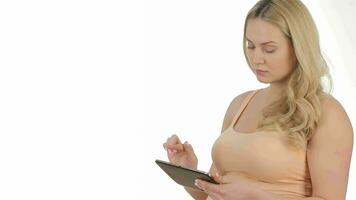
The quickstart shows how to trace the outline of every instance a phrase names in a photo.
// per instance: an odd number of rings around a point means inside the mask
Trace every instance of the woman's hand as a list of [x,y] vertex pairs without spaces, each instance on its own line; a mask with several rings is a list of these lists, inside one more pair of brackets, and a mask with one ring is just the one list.
[[163,146],[167,152],[168,158],[170,162],[170,163],[184,167],[190,168],[193,169],[197,169],[198,161],[198,160],[191,145],[186,141],[183,145],[181,142],[177,135],[172,135],[172,136],[168,138],[166,142],[163,145]]
[[252,184],[243,179],[238,180],[230,183],[226,183],[226,181],[224,181],[222,176],[217,173],[217,174],[213,175],[214,180],[220,184],[214,184],[201,180],[197,179],[195,183],[197,187],[198,187],[203,190],[209,195],[211,199],[216,200],[246,200],[259,199],[260,195],[264,192],[255,185]]

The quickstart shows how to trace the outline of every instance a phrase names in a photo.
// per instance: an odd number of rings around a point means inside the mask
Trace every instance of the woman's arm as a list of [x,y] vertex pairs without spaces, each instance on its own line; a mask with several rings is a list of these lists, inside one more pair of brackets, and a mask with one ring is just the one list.
[[192,198],[193,196],[193,199],[198,200],[206,200],[207,196],[208,195],[204,192],[193,189],[188,187],[184,187],[184,188],[188,193],[188,195],[189,193]]
[[[329,96],[322,102],[322,115],[321,120],[313,137],[308,143],[307,156],[308,163],[310,174],[312,181],[313,192],[312,197],[298,199],[315,200],[345,200],[346,196],[348,177],[353,145],[353,132],[351,123],[341,104],[331,96]],[[258,199],[269,200],[285,200],[279,197],[279,198],[265,192],[261,192]]]

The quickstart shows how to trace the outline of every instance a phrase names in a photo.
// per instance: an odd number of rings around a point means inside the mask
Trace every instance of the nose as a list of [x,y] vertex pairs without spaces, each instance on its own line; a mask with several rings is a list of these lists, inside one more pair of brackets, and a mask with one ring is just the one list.
[[261,51],[256,48],[251,52],[250,51],[251,55],[250,53],[250,58],[252,62],[252,63],[257,65],[260,64],[264,64],[265,60],[264,61],[264,57]]

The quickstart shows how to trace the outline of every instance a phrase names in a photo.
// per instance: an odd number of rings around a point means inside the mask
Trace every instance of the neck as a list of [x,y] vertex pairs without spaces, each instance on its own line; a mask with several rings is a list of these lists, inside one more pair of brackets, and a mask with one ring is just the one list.
[[281,84],[271,83],[268,87],[264,89],[265,99],[268,102],[272,102],[280,98],[280,97],[283,93],[286,87],[286,85],[285,84]]

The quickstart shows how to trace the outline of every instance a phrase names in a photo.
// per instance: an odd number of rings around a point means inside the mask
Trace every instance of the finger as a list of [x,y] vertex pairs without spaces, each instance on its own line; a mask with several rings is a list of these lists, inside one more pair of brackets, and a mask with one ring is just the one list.
[[193,149],[191,145],[191,143],[190,145],[187,141],[182,145],[184,145],[184,149],[186,150],[188,154],[193,155],[191,154],[195,154]]
[[216,172],[216,173],[212,175],[214,180],[218,183],[221,184],[225,183],[223,179],[223,178],[219,172]]
[[167,155],[170,161],[172,161],[171,158],[172,160],[172,155],[173,157],[176,152],[177,154],[177,150],[174,150],[167,148]]
[[163,143],[163,147],[167,152],[168,150],[168,144],[167,143]]
[[181,144],[168,144],[167,147],[169,149],[179,151],[183,151],[184,149],[183,145]]
[[209,193],[211,194],[207,193],[210,198],[210,199],[215,200],[222,200],[224,199],[219,196],[213,193]]
[[206,189],[202,188],[199,188],[201,189],[211,198],[209,199],[216,200],[223,200],[222,195],[219,194],[211,190],[204,188]]
[[172,135],[171,137],[167,139],[167,144],[181,144],[179,137],[175,135]]
[[221,196],[222,192],[221,191],[221,186],[216,184],[214,184],[198,179],[196,179],[195,184],[197,187],[203,190],[209,194],[211,194],[217,196]]
[[176,153],[170,149],[167,149],[168,156],[169,155],[173,155],[171,154]]

